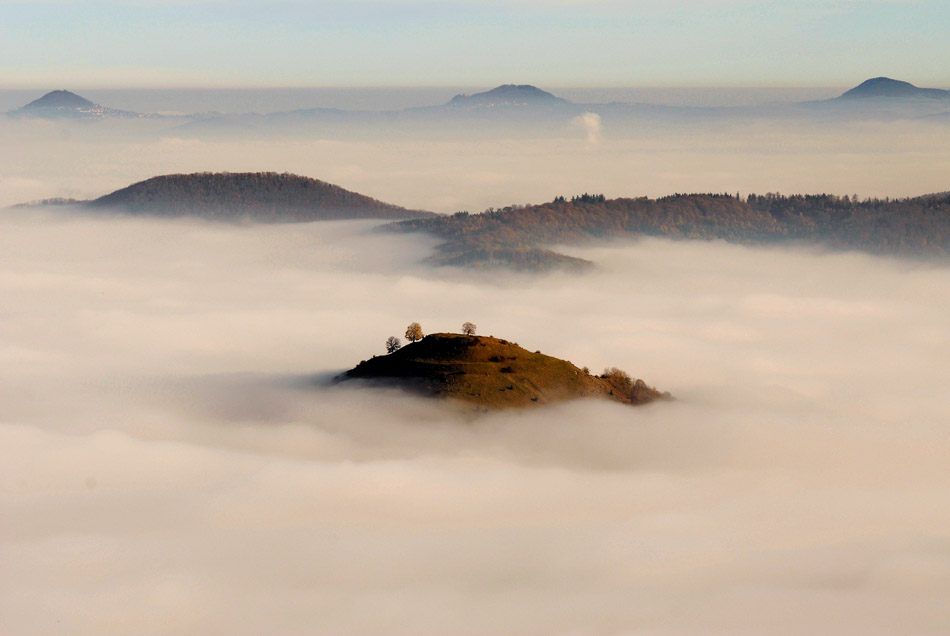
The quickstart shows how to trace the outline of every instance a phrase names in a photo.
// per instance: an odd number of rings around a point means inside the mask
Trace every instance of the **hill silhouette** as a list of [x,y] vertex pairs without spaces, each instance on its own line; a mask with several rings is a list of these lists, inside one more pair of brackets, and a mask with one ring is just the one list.
[[153,116],[110,108],[100,105],[67,90],[54,90],[31,102],[18,109],[8,112],[11,117],[30,117],[50,119],[68,118],[77,119],[131,119],[144,118]]
[[522,85],[506,84],[487,91],[470,95],[462,94],[456,96],[445,106],[466,108],[479,107],[510,107],[571,105],[568,101],[557,97],[550,93],[531,85]]
[[485,409],[527,407],[583,398],[607,399],[631,405],[643,404],[669,396],[616,369],[611,369],[602,376],[594,376],[566,361],[536,352],[532,353],[509,341],[488,336],[472,336],[437,332],[387,355],[364,361],[339,377],[338,381],[357,379],[400,388],[425,396],[458,400]]
[[26,109],[61,108],[92,108],[96,106],[93,102],[67,90],[54,90],[35,100],[22,107]]
[[837,98],[845,100],[877,98],[915,98],[938,99],[950,99],[950,91],[940,89],[924,88],[919,88],[907,82],[884,77],[880,77],[867,80],[856,87],[851,89]]
[[90,208],[159,216],[195,216],[220,220],[251,220],[261,222],[294,222],[320,220],[365,219],[406,219],[435,215],[430,212],[410,210],[374,199],[319,180],[285,173],[200,173],[157,176],[131,185],[84,204]]

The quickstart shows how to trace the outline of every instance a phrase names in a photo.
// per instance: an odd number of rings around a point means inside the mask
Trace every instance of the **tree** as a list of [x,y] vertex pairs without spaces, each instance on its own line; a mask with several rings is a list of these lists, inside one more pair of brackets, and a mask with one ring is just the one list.
[[393,353],[401,348],[401,343],[400,339],[394,336],[390,336],[386,341],[386,348],[387,354]]
[[601,377],[606,380],[615,388],[624,392],[628,392],[633,388],[634,384],[630,375],[624,371],[615,367],[605,369]]
[[406,339],[413,343],[417,341],[417,340],[421,340],[424,336],[421,326],[418,322],[412,322],[407,328],[405,335]]
[[474,336],[476,332],[476,325],[470,322],[465,322],[462,326],[462,333],[468,336]]

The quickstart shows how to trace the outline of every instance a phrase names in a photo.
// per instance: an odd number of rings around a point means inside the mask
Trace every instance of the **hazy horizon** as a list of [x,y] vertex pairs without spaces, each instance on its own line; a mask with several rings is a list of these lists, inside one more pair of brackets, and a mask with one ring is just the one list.
[[[67,90],[104,106],[136,112],[173,112],[187,114],[217,111],[228,113],[274,113],[306,108],[337,108],[345,110],[395,110],[443,105],[456,95],[483,92],[510,81],[488,86],[371,86],[349,87],[328,86],[272,87],[140,87],[136,88],[55,86],[43,88],[0,88],[0,113],[15,109],[54,90]],[[537,86],[555,95],[576,103],[601,103],[620,102],[689,107],[736,107],[830,99],[853,87],[857,82],[853,85],[811,86]]]
[[[817,194],[901,198],[949,190],[950,149],[944,141],[945,123],[922,120],[820,119],[797,111],[752,109],[735,116],[717,113],[696,115],[690,110],[619,121],[608,116],[576,117],[529,125],[473,125],[436,121],[328,123],[237,121],[232,128],[203,128],[156,120],[84,122],[0,118],[0,207],[54,197],[91,199],[160,174],[203,172],[289,172],[325,181],[396,205],[445,213],[541,202],[589,191],[611,197],[664,196],[678,192]],[[399,93],[404,101],[416,99],[415,93]],[[117,108],[128,105],[118,100],[106,104]],[[390,100],[386,92],[372,99]]]

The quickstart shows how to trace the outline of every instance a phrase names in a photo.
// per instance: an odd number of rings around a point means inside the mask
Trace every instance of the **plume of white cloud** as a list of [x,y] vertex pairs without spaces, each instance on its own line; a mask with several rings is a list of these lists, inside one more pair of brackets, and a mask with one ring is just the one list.
[[585,132],[588,143],[592,145],[599,143],[603,129],[602,120],[598,113],[587,112],[572,119],[572,124]]

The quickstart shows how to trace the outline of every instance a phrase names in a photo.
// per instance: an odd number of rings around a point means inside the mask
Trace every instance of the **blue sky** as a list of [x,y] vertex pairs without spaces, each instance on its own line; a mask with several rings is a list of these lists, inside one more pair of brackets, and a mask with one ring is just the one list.
[[885,75],[928,86],[950,87],[950,0],[601,0],[478,0],[403,0],[186,2],[179,0],[13,2],[0,0],[0,88],[170,86],[351,86],[492,85],[511,82],[567,86],[690,86],[851,85],[873,76]]

